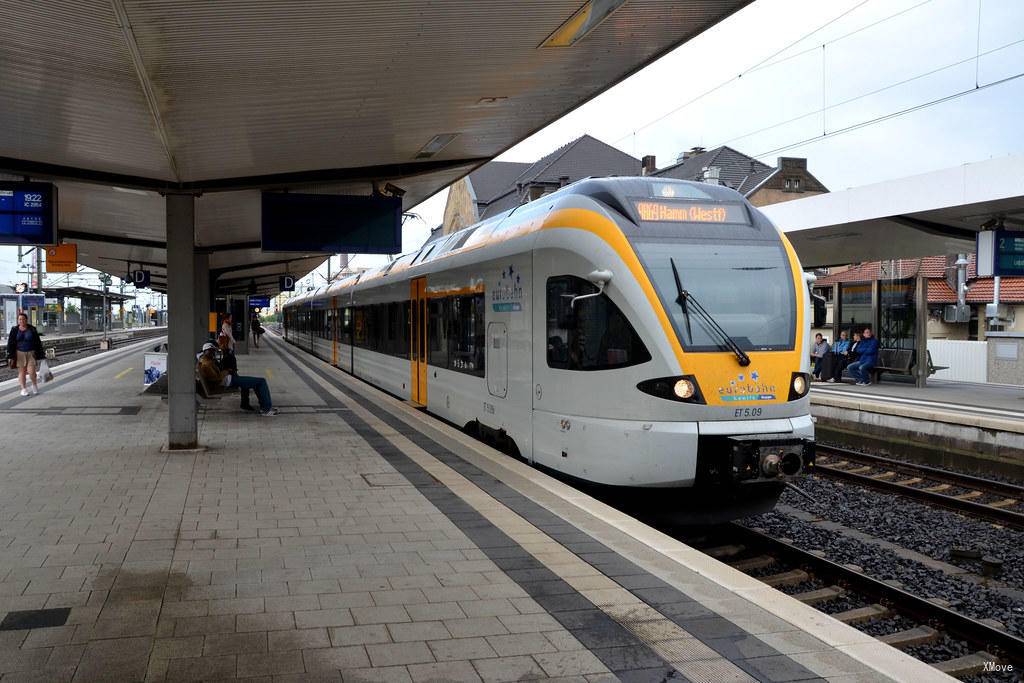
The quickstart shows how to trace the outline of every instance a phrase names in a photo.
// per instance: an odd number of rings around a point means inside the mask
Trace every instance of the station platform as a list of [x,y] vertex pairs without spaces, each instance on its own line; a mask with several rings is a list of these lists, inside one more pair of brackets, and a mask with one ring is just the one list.
[[885,381],[864,387],[851,384],[813,383],[811,391],[811,404],[818,437],[897,450],[937,464],[1015,476],[1024,476],[1024,386],[929,380],[927,387],[918,388],[911,383]]
[[945,679],[936,670],[753,579],[300,352],[268,333],[264,347],[239,358],[241,373],[267,377],[280,415],[265,417],[240,411],[234,395],[205,401],[200,409],[200,452],[166,452],[167,401],[141,392],[142,354],[152,339],[66,365],[38,396],[22,399],[11,382],[0,384],[0,424],[6,439],[0,462],[0,667],[4,680],[159,681],[246,678],[266,680],[501,681],[536,679],[571,681],[916,681]]

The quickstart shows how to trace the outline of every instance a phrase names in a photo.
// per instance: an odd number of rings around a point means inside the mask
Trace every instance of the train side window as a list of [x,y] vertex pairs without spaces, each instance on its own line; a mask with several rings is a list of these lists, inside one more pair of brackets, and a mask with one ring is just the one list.
[[626,317],[607,295],[578,300],[575,306],[570,305],[574,297],[597,292],[597,287],[580,277],[566,275],[549,278],[547,284],[546,316],[547,322],[547,361],[550,368],[587,371],[622,368],[646,362],[651,359],[650,354]]
[[441,297],[429,298],[428,305],[428,323],[427,327],[428,343],[428,364],[442,368],[447,368],[449,351],[448,344],[448,299]]
[[341,323],[341,328],[340,341],[345,344],[352,345],[352,307],[347,307],[342,310]]
[[463,373],[484,377],[485,333],[484,308],[484,294],[467,295],[450,298],[449,319],[449,368]]

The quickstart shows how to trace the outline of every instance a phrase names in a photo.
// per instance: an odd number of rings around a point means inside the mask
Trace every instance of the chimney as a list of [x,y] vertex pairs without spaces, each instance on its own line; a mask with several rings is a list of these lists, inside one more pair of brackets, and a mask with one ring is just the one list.
[[570,180],[570,176],[560,176],[559,179],[559,187],[563,187],[569,184]]
[[698,155],[702,154],[707,151],[705,148],[698,146],[694,146],[689,150],[682,153],[682,158],[684,161]]
[[655,155],[645,155],[642,159],[641,175],[647,176],[653,174],[657,169]]

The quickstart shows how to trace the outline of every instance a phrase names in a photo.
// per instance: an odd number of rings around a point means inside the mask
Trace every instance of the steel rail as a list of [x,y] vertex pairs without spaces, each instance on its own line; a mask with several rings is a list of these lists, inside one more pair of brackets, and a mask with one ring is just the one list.
[[[811,472],[852,482],[858,485],[922,501],[930,505],[965,514],[1016,529],[1024,529],[1024,513],[956,497],[939,492],[927,490],[833,467],[817,461]],[[951,476],[940,479],[938,475],[933,476],[921,471],[880,465],[884,467],[909,474],[920,474],[924,477],[966,488],[1001,495],[1017,496],[1022,494],[1009,494],[999,491],[986,489],[962,479],[956,479],[955,473],[944,473]],[[818,454],[827,451],[832,449],[819,449]],[[850,456],[849,460],[854,460],[855,456]],[[984,482],[989,480],[978,480]]]
[[832,580],[914,619],[917,623],[938,625],[949,635],[967,642],[973,647],[989,652],[1017,665],[1024,665],[1024,639],[1004,630],[965,615],[890,584],[786,542],[737,523],[729,524],[743,543],[753,547],[759,547],[777,557],[797,566],[803,567],[818,578]]
[[878,455],[835,446],[827,446],[819,444],[816,452],[828,455],[833,454],[848,460],[910,474],[919,474],[929,479],[999,495],[1018,498],[1024,501],[1024,486],[984,478],[972,475],[954,472],[931,466],[899,460]]

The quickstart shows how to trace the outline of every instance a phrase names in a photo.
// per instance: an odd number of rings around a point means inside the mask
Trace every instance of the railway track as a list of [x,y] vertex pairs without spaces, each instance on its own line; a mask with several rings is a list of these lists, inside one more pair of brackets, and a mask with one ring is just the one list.
[[[952,639],[966,643],[970,650],[969,654],[927,663],[952,676],[964,677],[983,672],[987,662],[1012,664],[1017,672],[1024,663],[1024,639],[994,625],[968,617],[940,604],[913,594],[898,585],[873,578],[853,567],[837,563],[787,542],[733,522],[724,526],[724,536],[716,530],[713,547],[694,540],[686,540],[708,555],[756,577],[768,585],[791,593],[794,598],[819,609],[836,600],[850,600],[863,605],[831,613],[831,617],[870,632],[871,623],[902,616],[906,627],[877,637],[882,642],[902,650],[936,643],[945,635]],[[806,584],[817,586],[806,591],[799,588]]]
[[847,481],[863,486],[915,499],[931,505],[955,511],[1014,529],[1024,529],[1024,486],[1020,486],[893,459],[843,448],[819,445],[813,473]]

